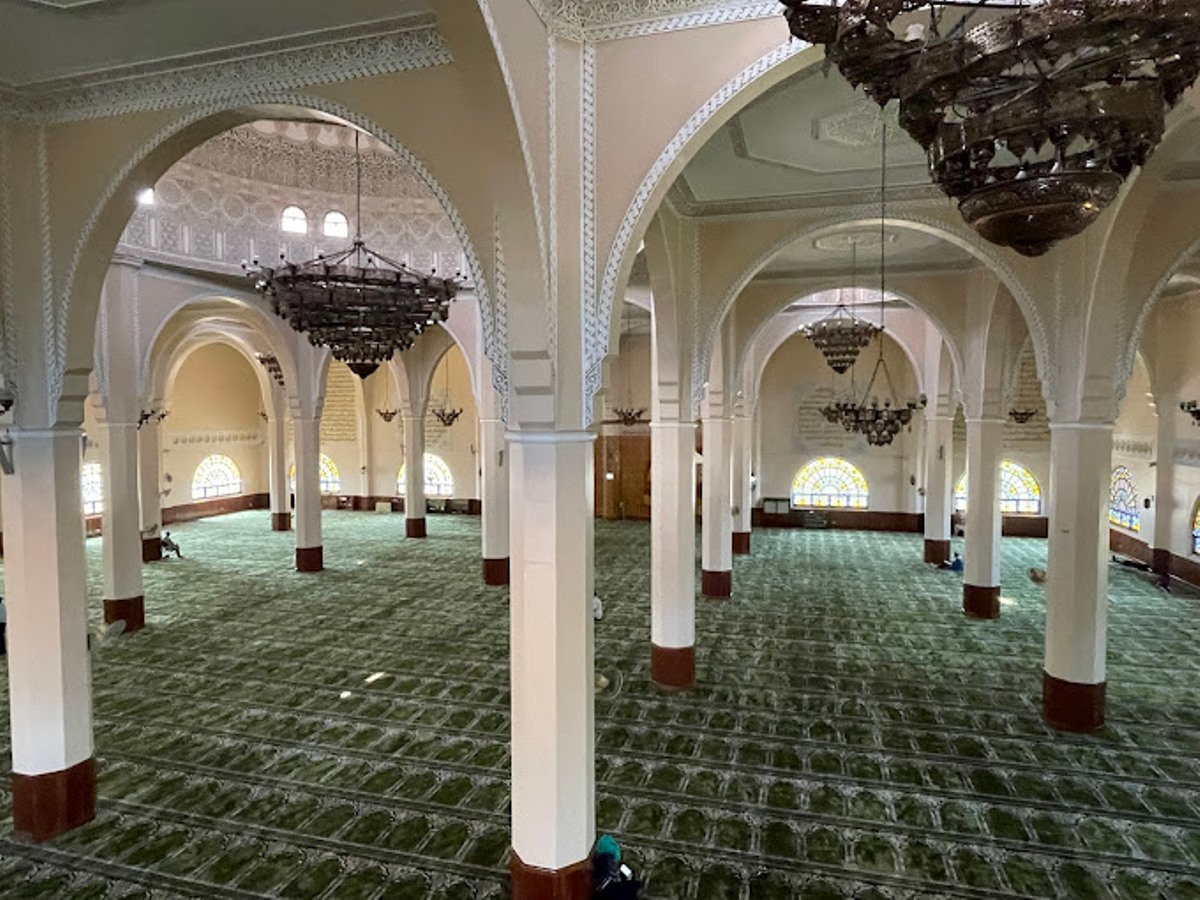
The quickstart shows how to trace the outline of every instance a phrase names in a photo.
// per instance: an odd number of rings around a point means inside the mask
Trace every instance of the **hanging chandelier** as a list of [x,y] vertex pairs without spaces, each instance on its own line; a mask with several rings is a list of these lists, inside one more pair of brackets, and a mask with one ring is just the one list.
[[[1130,172],[1145,164],[1164,136],[1165,117],[1200,74],[1200,10],[1194,0],[1042,0],[1002,5],[984,0],[781,0],[793,36],[825,47],[827,57],[855,87],[862,86],[880,106],[899,99],[899,123],[925,151],[933,180],[958,206],[966,221],[988,240],[1032,257],[1043,254],[1059,241],[1080,234],[1112,203]],[[901,37],[893,31],[893,19],[926,7],[926,21],[911,21]],[[948,12],[946,7],[970,7],[966,12]]]
[[[843,374],[853,366],[861,351],[865,349],[878,331],[879,327],[852,314],[845,304],[840,288],[837,306],[833,312],[815,323],[801,326],[800,331],[822,353],[830,367],[838,374]],[[857,240],[851,239],[852,263],[851,285],[855,285],[857,280]]]
[[356,237],[349,248],[302,263],[288,262],[282,253],[278,267],[242,263],[247,275],[255,280],[255,288],[271,302],[273,311],[295,331],[306,334],[311,344],[328,348],[335,359],[342,361],[363,380],[396,352],[408,349],[427,326],[445,321],[459,287],[457,280],[422,274],[367,247],[361,236],[362,165],[357,130],[355,134],[356,188]]

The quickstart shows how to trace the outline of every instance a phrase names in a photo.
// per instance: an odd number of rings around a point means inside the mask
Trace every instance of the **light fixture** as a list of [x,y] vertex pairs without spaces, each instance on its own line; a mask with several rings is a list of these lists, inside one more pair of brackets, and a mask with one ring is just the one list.
[[139,205],[147,206],[154,205],[155,201],[155,191],[153,187],[148,187],[139,191],[136,198]]
[[1193,418],[1193,425],[1200,426],[1200,402],[1194,400],[1182,402],[1179,407],[1183,412],[1187,413]]
[[617,407],[612,410],[617,417],[616,421],[625,427],[633,427],[646,421],[644,417],[645,409],[635,409],[631,407]]
[[142,409],[139,414],[139,418],[136,427],[139,431],[147,422],[161,423],[169,414],[169,411],[165,409],[153,410],[155,409],[147,410]]
[[383,408],[377,408],[376,411],[383,421],[390,424],[399,414],[400,409],[390,407],[390,383],[389,379],[385,377],[384,381],[385,393],[385,398]]
[[444,373],[444,386],[441,403],[431,410],[436,419],[445,427],[450,428],[464,411],[460,408],[451,408],[449,376],[449,359],[442,362]]
[[[854,316],[845,305],[843,291],[839,288],[837,305],[833,312],[814,323],[802,326],[800,330],[822,354],[831,368],[838,374],[843,374],[853,366],[861,351],[867,347],[880,328],[869,322]],[[856,289],[858,237],[850,235],[852,257],[851,290]]]
[[282,388],[285,386],[284,376],[281,364],[276,356],[272,354],[255,353],[256,358],[259,362],[278,385]]
[[282,257],[278,267],[262,266],[257,260],[242,265],[260,293],[271,300],[272,309],[297,332],[305,333],[312,344],[326,348],[363,380],[396,352],[406,350],[427,326],[444,321],[459,288],[457,280],[420,273],[373,250],[363,242],[361,225],[362,167],[358,134],[355,130],[356,190],[356,236],[350,248],[295,264]]
[[1026,424],[1032,420],[1037,414],[1037,409],[1018,409],[1014,408],[1009,410],[1009,418],[1018,424]]
[[[855,87],[861,86],[881,106],[898,99],[900,125],[925,150],[932,178],[957,204],[966,221],[988,240],[1032,257],[1043,254],[1058,241],[1080,234],[1114,201],[1123,182],[1135,168],[1144,165],[1163,138],[1165,117],[1200,74],[1200,18],[1194,0],[1053,0],[1025,3],[1001,14],[985,2],[919,2],[915,0],[781,0],[793,36],[825,47],[826,56]],[[912,22],[900,36],[892,22],[901,14],[910,15],[927,6],[926,23]],[[945,7],[972,7],[948,16]],[[977,20],[981,10],[992,14]]]

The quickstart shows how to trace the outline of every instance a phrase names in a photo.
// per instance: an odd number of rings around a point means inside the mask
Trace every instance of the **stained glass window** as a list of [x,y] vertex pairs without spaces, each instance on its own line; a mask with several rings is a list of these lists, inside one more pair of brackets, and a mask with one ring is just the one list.
[[1138,508],[1138,497],[1135,480],[1129,469],[1124,466],[1118,466],[1112,471],[1110,494],[1110,507],[1109,518],[1110,522],[1133,531],[1140,531],[1140,514]]
[[[1030,471],[1020,464],[1009,460],[1001,462],[999,496],[1001,513],[1005,515],[1040,515],[1042,511],[1042,495],[1040,485]],[[962,514],[967,509],[967,476],[965,472],[956,485],[954,495],[954,510]]]
[[868,485],[860,470],[850,463],[840,458],[827,457],[812,461],[799,470],[794,479],[791,494],[791,504],[793,508],[844,508],[865,509],[868,505]]
[[[327,454],[321,453],[318,462],[320,485],[321,494],[335,494],[340,492],[340,472],[337,466]],[[296,486],[296,468],[294,463],[290,468],[289,477],[290,488],[294,493]]]
[[1200,500],[1198,500],[1193,521],[1193,530],[1192,534],[1193,542],[1193,553],[1200,556]]
[[195,472],[192,482],[192,498],[198,500],[239,494],[243,490],[239,469],[230,457],[220,454],[214,454],[202,460]]
[[83,508],[85,516],[102,514],[103,508],[103,482],[101,465],[97,461],[84,464],[81,468],[81,481]]
[[[454,496],[454,483],[450,469],[442,459],[434,454],[426,453],[423,458],[426,497],[442,497],[449,498]],[[406,494],[406,465],[402,465],[397,476],[397,493],[400,497]]]
[[307,234],[308,230],[307,216],[303,210],[295,206],[288,206],[283,210],[280,227],[283,232],[295,234]]

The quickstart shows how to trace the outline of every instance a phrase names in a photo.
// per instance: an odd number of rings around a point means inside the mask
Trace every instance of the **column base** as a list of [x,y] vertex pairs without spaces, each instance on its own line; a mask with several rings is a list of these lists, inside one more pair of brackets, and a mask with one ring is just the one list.
[[142,537],[142,559],[143,563],[149,563],[162,560],[162,552],[161,537]]
[[495,586],[502,586],[510,584],[510,557],[490,559],[486,558],[482,559],[483,580],[486,585]]
[[924,544],[924,559],[925,563],[937,565],[950,559],[951,548],[951,544],[950,540],[941,540],[925,539]]
[[410,518],[406,520],[406,537],[411,538],[427,538],[426,519],[423,517],[418,519]]
[[323,546],[307,548],[296,548],[296,571],[306,573],[319,572],[323,570]]
[[1171,553],[1169,549],[1154,548],[1152,551],[1152,569],[1154,573],[1159,574],[1169,573],[1170,569]]
[[553,870],[527,865],[513,850],[509,861],[511,900],[590,900],[594,895],[593,872],[590,858],[564,868]]
[[117,600],[106,599],[103,601],[104,621],[108,626],[117,621],[125,621],[125,632],[130,633],[138,631],[145,627],[144,604],[144,596]]
[[292,517],[290,512],[285,512],[281,513],[271,513],[271,530],[278,532],[290,531],[292,526]]
[[680,691],[692,689],[695,683],[695,647],[672,648],[662,647],[652,643],[651,648],[651,678],[655,685],[667,691]]
[[90,758],[65,770],[37,775],[12,774],[13,829],[16,836],[38,843],[46,841],[63,834],[92,820],[96,811],[96,768],[94,759]]
[[714,571],[702,570],[701,576],[701,591],[704,596],[710,598],[727,598],[731,596],[732,590],[732,571]]
[[1106,691],[1106,682],[1095,684],[1084,684],[1065,681],[1043,672],[1043,716],[1048,725],[1060,730],[1077,733],[1093,733],[1102,729],[1105,723]]
[[1000,586],[985,587],[963,584],[963,610],[966,616],[979,619],[997,619],[1000,615]]
[[751,532],[732,532],[732,551],[734,555],[749,555],[751,552]]

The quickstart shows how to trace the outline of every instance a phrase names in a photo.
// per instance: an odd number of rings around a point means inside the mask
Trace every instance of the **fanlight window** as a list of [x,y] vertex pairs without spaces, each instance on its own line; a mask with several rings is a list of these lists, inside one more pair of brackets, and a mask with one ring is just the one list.
[[[1040,485],[1030,471],[1020,464],[1006,460],[1001,462],[999,497],[1001,513],[1007,515],[1040,515],[1042,511],[1042,494]],[[967,476],[965,472],[956,484],[954,495],[954,507],[956,512],[963,513],[967,507]]]
[[1124,466],[1118,466],[1113,470],[1111,479],[1109,520],[1112,523],[1133,531],[1140,531],[1140,514],[1138,508],[1138,497],[1135,480],[1129,469]]
[[84,516],[97,515],[103,513],[103,480],[101,464],[97,462],[85,463],[81,468],[81,483]]
[[791,495],[792,508],[840,508],[865,509],[868,505],[868,485],[860,470],[849,462],[839,458],[828,457],[815,460],[800,469],[794,478]]
[[1193,530],[1192,534],[1193,544],[1193,553],[1200,556],[1200,500],[1198,500],[1193,521]]
[[[434,454],[426,453],[423,458],[425,486],[425,494],[427,498],[438,497],[451,498],[454,494],[454,483],[450,469],[442,459]],[[406,465],[402,465],[397,475],[397,496],[404,496],[406,492]]]
[[283,211],[281,218],[281,230],[286,233],[297,234],[307,234],[308,230],[307,216],[303,210],[295,206],[288,206]]
[[343,213],[336,211],[331,211],[325,215],[323,225],[323,233],[326,237],[339,238],[349,238],[349,224],[347,218]]
[[240,494],[242,490],[242,482],[239,469],[232,459],[222,454],[214,454],[202,460],[195,472],[192,482],[192,499],[197,500]]
[[[321,494],[335,494],[340,492],[340,470],[330,457],[322,452],[319,457],[318,466],[320,485]],[[289,472],[290,488],[294,493],[296,486],[296,468],[294,463]]]

